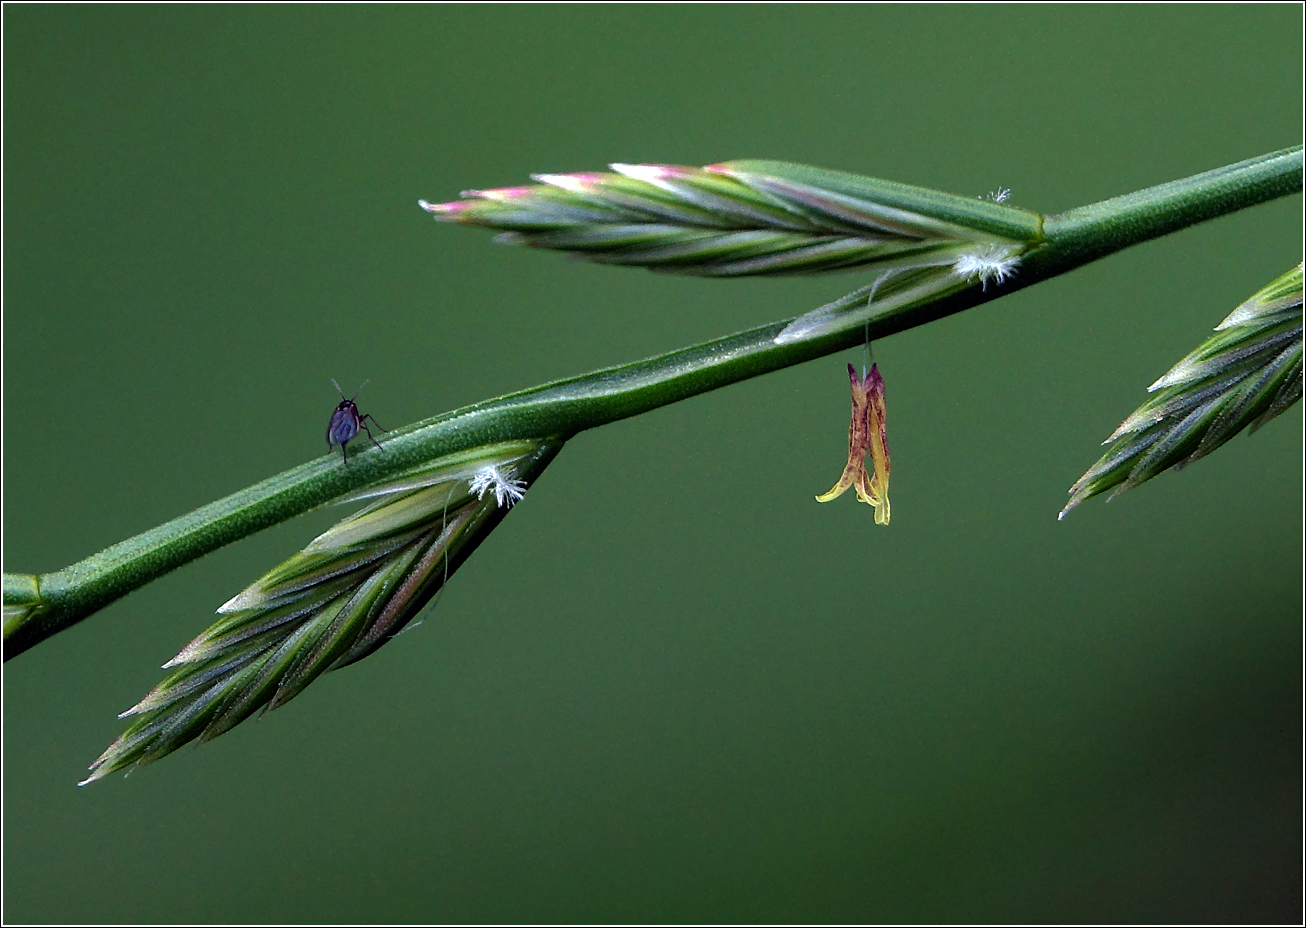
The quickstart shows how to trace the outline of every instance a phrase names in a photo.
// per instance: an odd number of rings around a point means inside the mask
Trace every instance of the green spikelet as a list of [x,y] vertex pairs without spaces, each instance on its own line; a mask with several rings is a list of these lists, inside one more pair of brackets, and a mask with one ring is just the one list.
[[613,164],[613,171],[534,175],[539,185],[464,191],[464,200],[437,204],[419,201],[437,220],[502,229],[496,241],[569,252],[598,263],[641,266],[660,271],[711,277],[809,274],[858,269],[875,274],[868,284],[797,319],[775,339],[781,344],[819,336],[943,297],[971,286],[1012,276],[1021,257],[1044,240],[1042,215],[992,200],[958,195],[857,175],[777,161],[742,160],[697,167],[648,164]]
[[176,669],[137,704],[121,715],[138,718],[91,766],[87,784],[117,770],[149,763],[193,740],[210,741],[255,713],[283,706],[323,673],[363,659],[390,640],[410,622],[562,447],[560,441],[519,441],[499,444],[444,458],[336,501],[342,503],[369,500],[367,505],[314,540],[307,547],[259,579],[219,609],[220,618],[163,667]]
[[1251,297],[1216,327],[1215,333],[1148,388],[1154,394],[1107,438],[1108,450],[1070,489],[1071,498],[1058,518],[1088,498],[1113,489],[1111,498],[1152,478],[1170,466],[1179,469],[1208,454],[1245,429],[1255,430],[1301,398],[1303,386],[1303,265],[1298,265]]

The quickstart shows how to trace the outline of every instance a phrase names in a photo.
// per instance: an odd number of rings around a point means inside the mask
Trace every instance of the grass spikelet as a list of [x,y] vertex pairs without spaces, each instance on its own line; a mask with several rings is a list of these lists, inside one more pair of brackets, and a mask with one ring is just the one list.
[[364,507],[337,524],[219,608],[220,618],[164,666],[173,672],[121,717],[135,716],[135,721],[91,766],[85,785],[118,770],[152,762],[191,741],[208,741],[254,714],[286,704],[323,673],[360,660],[386,643],[408,624],[560,450],[560,440],[506,442],[447,457],[342,498],[337,503],[365,502]]
[[1043,241],[1043,218],[1040,214],[1003,204],[1008,194],[979,199],[786,162],[741,160],[698,167],[653,164],[612,164],[612,171],[533,175],[540,185],[464,191],[462,201],[438,204],[418,201],[435,219],[498,229],[497,242],[570,252],[595,263],[640,266],[659,271],[709,277],[809,274],[858,269],[875,271],[874,282],[798,318],[775,339],[780,345],[859,325],[870,318],[938,299],[972,285],[1002,284],[1014,273],[1022,256]]
[[1154,394],[1110,435],[1108,452],[1070,488],[1071,497],[1059,518],[1088,498],[1110,490],[1113,497],[1148,480],[1170,467],[1180,469],[1212,452],[1244,429],[1253,432],[1301,398],[1303,383],[1303,268],[1300,264],[1245,301],[1215,328],[1215,333],[1148,388]]
[[1041,216],[1026,210],[863,177],[779,162],[738,160],[700,168],[650,164],[612,164],[612,171],[533,175],[539,185],[464,191],[462,201],[438,204],[418,201],[435,219],[501,229],[500,242],[566,251],[599,263],[642,266],[661,271],[716,277],[818,273],[846,269],[952,265],[964,247],[1006,248],[1014,257],[1041,238]]

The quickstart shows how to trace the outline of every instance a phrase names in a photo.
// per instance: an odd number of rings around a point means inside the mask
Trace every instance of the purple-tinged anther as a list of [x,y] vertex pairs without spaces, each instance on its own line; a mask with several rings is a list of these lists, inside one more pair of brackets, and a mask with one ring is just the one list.
[[[849,488],[854,488],[859,500],[874,507],[876,524],[888,524],[890,511],[887,493],[890,465],[885,418],[884,381],[875,364],[864,377],[859,377],[852,364],[848,368],[852,397],[852,410],[849,431],[849,449],[848,460],[841,478],[830,491],[816,498],[823,503],[840,496]],[[868,473],[865,458],[869,453],[873,472]]]

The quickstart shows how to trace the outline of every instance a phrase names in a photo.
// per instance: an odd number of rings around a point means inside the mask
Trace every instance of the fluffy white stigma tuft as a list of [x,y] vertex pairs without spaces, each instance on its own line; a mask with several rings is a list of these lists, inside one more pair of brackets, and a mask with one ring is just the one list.
[[496,464],[479,469],[470,480],[470,489],[480,500],[489,491],[493,491],[498,506],[510,508],[515,502],[523,498],[525,493],[525,482],[515,479],[500,471]]
[[953,265],[953,273],[969,280],[979,279],[984,287],[991,281],[1001,284],[1009,277],[1013,275],[1019,262],[1019,257],[1013,248],[990,244],[960,255]]

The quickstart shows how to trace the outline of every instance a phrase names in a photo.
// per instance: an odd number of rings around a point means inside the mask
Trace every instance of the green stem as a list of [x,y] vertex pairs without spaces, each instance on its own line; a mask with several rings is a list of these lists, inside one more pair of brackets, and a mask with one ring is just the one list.
[[125,594],[202,555],[362,487],[441,456],[498,441],[537,437],[568,438],[580,431],[623,419],[737,382],[878,339],[984,303],[1065,272],[1122,249],[1225,214],[1302,190],[1302,150],[1300,146],[1045,218],[1045,244],[1023,259],[1016,277],[1003,286],[975,287],[845,332],[835,332],[780,346],[773,341],[789,319],[652,358],[490,400],[411,425],[388,435],[383,449],[358,453],[347,466],[328,454],[109,548],[63,570],[33,578],[26,575],[5,575],[5,660],[85,618]]
[[1071,262],[1066,269],[1092,261],[1133,245],[1257,204],[1302,190],[1302,146],[1297,146],[1224,167],[1048,217],[1044,228],[1048,241],[1056,243],[1054,267],[1067,260]]

